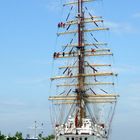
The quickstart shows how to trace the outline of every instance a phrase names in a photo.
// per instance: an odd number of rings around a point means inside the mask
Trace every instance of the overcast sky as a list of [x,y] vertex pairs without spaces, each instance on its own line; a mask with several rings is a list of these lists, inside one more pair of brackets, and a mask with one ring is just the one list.
[[[4,134],[14,133],[18,130],[23,132],[24,134],[28,133],[28,129],[36,119],[39,124],[44,123],[44,133],[51,133],[52,131],[49,119],[49,107],[47,99],[49,95],[49,79],[51,72],[51,65],[53,49],[55,44],[56,34],[57,29],[56,25],[60,20],[61,14],[61,9],[60,5],[62,0],[0,0],[0,129]],[[101,11],[107,24],[110,28],[109,35],[110,46],[113,50],[115,55],[115,70],[119,73],[118,82],[118,91],[121,96],[119,100],[113,125],[112,138],[114,140],[139,140],[140,120],[140,7],[140,0],[105,0],[101,1],[99,0],[99,7],[103,10]]]

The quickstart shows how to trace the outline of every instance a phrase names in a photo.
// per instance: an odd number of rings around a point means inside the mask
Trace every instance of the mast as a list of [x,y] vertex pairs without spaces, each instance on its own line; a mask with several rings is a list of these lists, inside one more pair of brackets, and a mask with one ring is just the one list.
[[77,94],[77,102],[79,101],[78,105],[79,107],[79,119],[78,126],[75,127],[79,127],[82,126],[82,118],[86,117],[85,116],[85,108],[83,104],[82,103],[82,98],[84,91],[84,85],[85,77],[81,75],[85,74],[84,73],[84,50],[85,52],[83,45],[82,45],[84,42],[84,34],[83,32],[84,28],[83,19],[84,21],[83,5],[83,0],[78,0],[78,18],[77,16],[78,20],[78,48],[77,46],[78,52],[78,62],[79,60],[78,65],[79,65],[78,68],[78,89],[76,90]]
[[[63,64],[58,67],[60,71],[59,75],[55,75],[55,76],[51,78],[50,77],[51,81],[56,81],[55,84],[57,95],[50,96],[49,99],[55,105],[58,110],[59,115],[58,122],[56,122],[56,132],[57,136],[68,134],[72,134],[81,135],[80,133],[91,134],[95,137],[99,138],[108,139],[109,132],[110,128],[110,124],[113,117],[116,105],[117,99],[120,96],[113,91],[115,83],[111,77],[115,77],[118,75],[111,70],[112,65],[106,59],[102,61],[104,62],[97,61],[98,58],[103,57],[107,57],[114,56],[110,48],[106,47],[108,44],[100,39],[96,38],[96,32],[106,31],[110,29],[103,26],[104,21],[101,16],[92,15],[84,4],[84,3],[93,2],[96,0],[75,0],[77,1],[72,1],[65,4],[62,6],[71,6],[68,14],[66,18],[66,21],[58,23],[58,28],[60,29],[57,33],[57,37],[64,36],[73,36],[68,44],[64,39],[61,52],[54,52],[53,56],[54,60],[67,59]],[[73,7],[76,5],[77,14],[71,19]],[[85,125],[86,121],[91,124],[91,126]],[[89,35],[89,39],[85,36]],[[86,130],[82,129],[85,128]]]

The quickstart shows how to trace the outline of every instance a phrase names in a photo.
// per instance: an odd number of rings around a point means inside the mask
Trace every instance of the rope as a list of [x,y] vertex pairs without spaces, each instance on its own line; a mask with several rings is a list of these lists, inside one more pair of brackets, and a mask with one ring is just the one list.
[[108,136],[108,140],[109,138],[111,129],[111,125],[113,120],[113,116],[114,118],[116,108],[117,102],[116,102],[114,106],[113,112],[109,123]]
[[73,8],[73,6],[71,6],[70,11],[67,16],[66,20],[67,22],[69,18],[72,10]]
[[[70,108],[69,112],[64,122],[65,124],[67,122],[68,118],[70,115],[71,113],[72,115],[74,111],[73,107],[74,109],[74,105],[76,104],[72,104]],[[75,103],[76,100],[74,100],[74,103]],[[73,108],[73,112],[72,111]]]
[[[88,11],[88,13],[92,20],[94,19],[91,13],[89,12],[87,7],[84,8]],[[94,20],[93,24],[94,23],[96,27],[100,27],[99,26]]]
[[85,105],[88,111],[93,123],[95,124],[96,122],[96,117],[91,117],[93,116],[89,107],[87,106],[89,105]]

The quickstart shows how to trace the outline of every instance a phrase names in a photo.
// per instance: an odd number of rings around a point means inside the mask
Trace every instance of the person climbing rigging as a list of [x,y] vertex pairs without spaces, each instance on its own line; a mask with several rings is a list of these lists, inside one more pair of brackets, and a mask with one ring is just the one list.
[[54,52],[53,57],[54,58],[56,58],[56,52]]
[[60,54],[59,51],[56,56],[58,58]]
[[61,23],[58,23],[58,28],[62,27],[61,26]]
[[96,50],[92,48],[91,51],[92,53],[96,52]]
[[65,52],[62,53],[63,57],[65,56]]
[[62,22],[58,23],[58,28],[65,28],[66,24]]

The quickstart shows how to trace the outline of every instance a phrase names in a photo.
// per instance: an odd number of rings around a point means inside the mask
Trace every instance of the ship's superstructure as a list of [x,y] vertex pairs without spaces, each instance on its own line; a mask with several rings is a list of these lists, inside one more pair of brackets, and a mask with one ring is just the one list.
[[84,140],[105,140],[109,139],[111,124],[113,117],[117,101],[118,95],[115,93],[114,88],[115,84],[114,79],[117,75],[111,69],[110,58],[113,54],[108,46],[107,42],[102,41],[103,37],[103,32],[110,29],[103,26],[104,21],[102,17],[92,14],[92,10],[91,5],[95,3],[95,0],[70,0],[62,6],[68,11],[69,11],[65,21],[58,23],[58,31],[57,36],[62,39],[62,49],[59,51],[54,52],[53,57],[57,63],[59,71],[59,76],[55,76],[50,79],[55,85],[51,90],[56,93],[49,97],[55,107],[52,114],[56,119],[54,120],[56,137],[57,140],[73,140],[77,139]]

